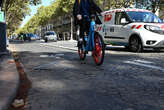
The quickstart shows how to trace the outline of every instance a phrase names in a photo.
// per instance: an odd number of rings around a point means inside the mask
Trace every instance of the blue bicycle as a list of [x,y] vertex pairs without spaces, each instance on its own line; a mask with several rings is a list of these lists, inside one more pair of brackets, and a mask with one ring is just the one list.
[[86,55],[90,50],[92,53],[92,57],[93,57],[95,62],[97,65],[101,65],[103,63],[104,59],[105,51],[105,47],[104,42],[102,37],[99,33],[95,31],[94,26],[95,28],[95,17],[92,17],[91,21],[90,26],[89,34],[87,36],[85,33],[84,38],[85,39],[80,39],[82,40],[78,42],[78,53],[80,57],[80,60],[85,60],[86,56]]

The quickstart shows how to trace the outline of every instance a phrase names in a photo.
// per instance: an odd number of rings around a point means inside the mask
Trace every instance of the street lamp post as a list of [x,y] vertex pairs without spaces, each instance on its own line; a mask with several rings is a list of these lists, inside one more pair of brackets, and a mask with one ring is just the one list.
[[71,19],[71,39],[69,40],[73,40],[73,20],[72,15],[70,19]]

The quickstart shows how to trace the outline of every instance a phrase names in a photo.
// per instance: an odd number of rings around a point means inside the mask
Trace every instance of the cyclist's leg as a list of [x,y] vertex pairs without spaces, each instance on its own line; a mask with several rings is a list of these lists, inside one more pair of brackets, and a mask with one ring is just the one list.
[[84,33],[84,27],[83,20],[81,20],[80,25],[80,38],[83,39]]
[[85,47],[86,45],[86,43],[84,37],[86,32],[87,37],[89,34],[90,23],[88,19],[83,19],[83,22],[81,26],[81,31],[80,29],[81,33],[81,38],[83,39],[84,43]]
[[82,41],[83,43],[82,38],[81,29],[82,25],[81,27],[82,23],[82,20],[79,20],[75,26],[76,32],[77,42],[78,40],[77,45],[77,47],[81,48],[82,46]]
[[87,20],[85,23],[85,31],[87,35],[89,35],[90,23],[91,22]]
[[86,54],[84,44],[84,38],[83,40],[84,36],[84,26],[82,20],[81,21],[79,24],[80,28],[80,36],[78,37],[80,37],[78,41],[78,53],[80,57],[81,60],[84,60],[86,56]]

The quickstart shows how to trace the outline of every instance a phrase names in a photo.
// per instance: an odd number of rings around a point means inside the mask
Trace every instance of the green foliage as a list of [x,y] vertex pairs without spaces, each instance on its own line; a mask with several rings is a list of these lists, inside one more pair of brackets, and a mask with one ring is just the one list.
[[33,33],[34,32],[38,29],[41,27],[39,26],[43,26],[47,24],[49,20],[54,20],[60,16],[62,16],[69,13],[72,13],[73,6],[74,2],[74,0],[56,0],[56,1],[51,4],[51,5],[46,7],[42,6],[39,8],[38,9],[36,14],[29,20],[27,24],[25,24],[25,26],[17,31],[18,32],[29,32]]
[[9,31],[10,32],[14,32],[20,25],[23,20],[23,19],[25,16],[30,14],[30,10],[29,5],[35,5],[40,3],[42,1],[40,0],[4,0],[3,7],[2,5],[2,10],[5,12],[6,16],[6,20],[7,28]]
[[104,0],[104,8],[103,9],[105,10],[109,10],[111,8],[125,8],[130,7],[133,3],[134,5],[134,0]]

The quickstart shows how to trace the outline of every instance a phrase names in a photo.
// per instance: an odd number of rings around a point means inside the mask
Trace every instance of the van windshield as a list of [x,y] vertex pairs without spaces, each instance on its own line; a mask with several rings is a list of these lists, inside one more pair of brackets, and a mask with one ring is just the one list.
[[133,22],[137,22],[152,23],[162,23],[162,20],[154,14],[150,12],[144,12],[132,11],[128,11],[130,12],[126,12],[130,18]]
[[47,32],[46,35],[55,35],[55,32]]

